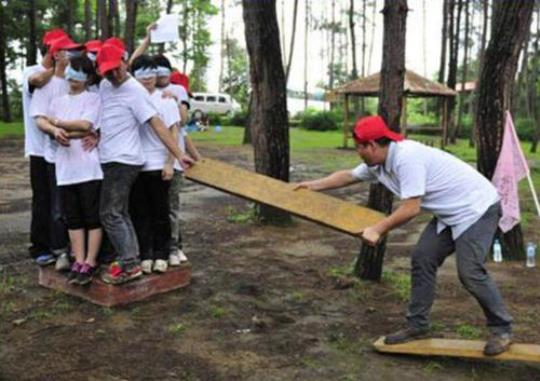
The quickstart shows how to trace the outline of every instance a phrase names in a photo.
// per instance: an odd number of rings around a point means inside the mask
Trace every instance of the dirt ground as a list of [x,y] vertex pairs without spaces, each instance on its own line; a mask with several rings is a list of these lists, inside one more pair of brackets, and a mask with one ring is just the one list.
[[[292,226],[284,228],[263,226],[250,222],[228,222],[249,213],[249,204],[241,199],[192,183],[187,183],[181,196],[184,207],[186,252],[193,264],[193,282],[189,287],[122,308],[104,308],[37,286],[37,267],[27,256],[30,198],[27,161],[23,157],[22,141],[0,141],[0,380],[81,380],[104,381],[135,380],[398,380],[540,380],[540,365],[491,361],[474,361],[444,358],[382,355],[374,352],[370,344],[381,335],[402,327],[408,289],[409,253],[428,216],[423,216],[391,235],[385,263],[385,275],[382,283],[359,282],[346,274],[360,246],[357,240],[323,227],[296,219]],[[488,265],[515,319],[515,340],[521,342],[540,343],[540,269],[524,269],[523,263],[506,263]],[[434,328],[438,334],[451,338],[484,338],[486,333],[482,311],[460,285],[456,275],[454,261],[451,257],[440,270],[438,293],[433,312]],[[200,145],[203,155],[250,168],[252,162],[249,148]],[[293,159],[293,180],[316,177],[325,173],[317,163],[298,162]],[[356,202],[365,202],[366,186],[355,186],[332,194]],[[339,155],[338,150],[324,154]]]

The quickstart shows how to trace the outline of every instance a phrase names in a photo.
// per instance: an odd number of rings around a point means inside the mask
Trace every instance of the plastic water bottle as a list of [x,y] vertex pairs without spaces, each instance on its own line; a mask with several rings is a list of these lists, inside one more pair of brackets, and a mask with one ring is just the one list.
[[216,125],[214,129],[216,133],[217,131],[218,133],[222,131],[222,129],[221,125],[217,124],[219,125]]
[[499,263],[503,261],[502,254],[502,248],[500,243],[498,239],[497,238],[494,242],[493,247],[493,261]]
[[536,246],[533,242],[529,242],[526,247],[526,267],[530,268],[535,267],[536,263],[535,264]]

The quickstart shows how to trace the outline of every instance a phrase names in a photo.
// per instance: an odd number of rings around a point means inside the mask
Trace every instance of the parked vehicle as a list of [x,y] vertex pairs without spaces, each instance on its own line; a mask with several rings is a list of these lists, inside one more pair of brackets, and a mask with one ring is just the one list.
[[192,117],[199,120],[205,115],[212,113],[232,115],[236,112],[240,111],[241,107],[230,95],[222,93],[193,93],[193,97],[190,102],[191,107]]

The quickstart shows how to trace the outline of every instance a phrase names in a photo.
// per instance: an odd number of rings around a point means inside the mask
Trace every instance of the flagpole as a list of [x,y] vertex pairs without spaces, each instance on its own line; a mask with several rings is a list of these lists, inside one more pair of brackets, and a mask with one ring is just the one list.
[[540,217],[540,205],[538,199],[532,180],[530,173],[530,171],[527,172],[527,177],[528,181],[536,208],[538,216]]

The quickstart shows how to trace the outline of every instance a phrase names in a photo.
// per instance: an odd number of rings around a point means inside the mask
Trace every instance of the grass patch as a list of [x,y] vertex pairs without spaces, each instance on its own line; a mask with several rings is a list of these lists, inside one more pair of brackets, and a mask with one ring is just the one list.
[[223,317],[227,314],[227,310],[225,308],[218,306],[213,306],[210,311],[211,315],[214,319],[219,319]]
[[23,137],[24,135],[24,125],[22,121],[18,121],[10,123],[0,122],[0,139],[15,138]]
[[472,340],[480,338],[482,335],[482,330],[474,326],[472,326],[468,324],[462,324],[457,327],[456,331],[459,336],[465,339],[466,339]]
[[251,223],[256,221],[255,209],[254,205],[248,208],[248,209],[243,211],[239,210],[234,207],[230,206],[227,207],[227,216],[226,218],[228,222],[237,223]]
[[180,335],[184,333],[187,329],[187,327],[185,324],[181,323],[174,323],[176,324],[172,324],[168,327],[168,331],[173,334],[176,335]]
[[395,293],[401,301],[406,301],[410,299],[411,281],[410,274],[399,274],[393,271],[387,270],[383,271],[382,278],[383,282],[390,284]]

